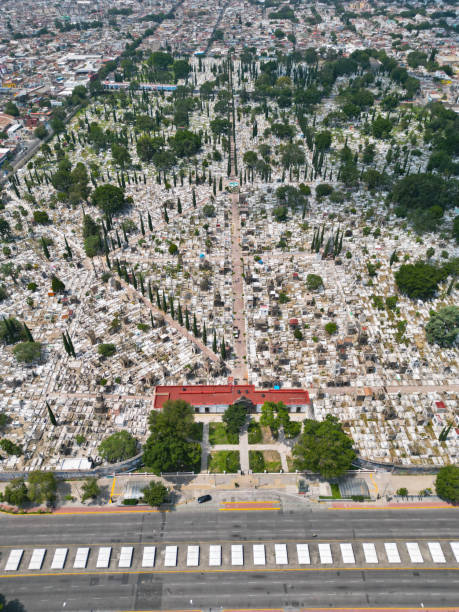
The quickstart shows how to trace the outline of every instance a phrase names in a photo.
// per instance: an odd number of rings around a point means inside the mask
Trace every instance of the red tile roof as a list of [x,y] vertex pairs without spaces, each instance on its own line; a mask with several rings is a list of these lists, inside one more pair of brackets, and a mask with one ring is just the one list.
[[155,409],[161,409],[166,400],[173,400],[182,399],[194,406],[199,406],[206,405],[210,406],[219,405],[229,405],[242,397],[248,398],[255,404],[262,404],[267,401],[276,402],[282,401],[286,406],[310,404],[308,391],[300,389],[282,389],[256,390],[254,385],[199,385],[183,386],[179,386],[157,386],[154,405]]

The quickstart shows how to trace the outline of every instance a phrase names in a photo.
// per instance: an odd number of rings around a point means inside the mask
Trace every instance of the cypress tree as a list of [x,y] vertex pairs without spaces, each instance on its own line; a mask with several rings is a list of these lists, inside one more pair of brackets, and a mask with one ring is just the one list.
[[121,243],[119,235],[118,230],[116,230],[116,236],[117,240],[118,248],[121,248]]
[[143,219],[141,215],[140,216],[140,223],[142,235],[145,236],[145,229]]
[[71,354],[70,348],[68,344],[67,339],[64,333],[62,333],[62,341],[63,339],[64,348],[67,354],[70,356]]
[[180,197],[178,197],[177,202],[177,208],[178,214],[181,214],[182,212],[182,207]]
[[72,259],[72,252],[69,245],[66,237],[64,237],[65,241],[65,243],[67,254],[69,259]]
[[213,352],[216,353],[217,351],[217,340],[216,331],[214,330],[213,338],[212,347]]
[[168,308],[167,302],[164,291],[163,290],[162,297],[163,311],[166,312],[167,312]]
[[158,289],[156,287],[155,292],[156,290],[156,296],[157,306],[160,310],[161,308],[161,303]]
[[48,260],[50,259],[50,255],[46,242],[45,243],[43,236],[41,239],[42,249],[43,247],[43,252],[45,256]]
[[188,331],[190,331],[190,327],[189,316],[188,310],[186,307],[185,314],[185,326]]
[[111,263],[107,252],[106,251],[105,256],[107,265],[110,270],[111,268]]
[[46,402],[47,409],[49,418],[52,425],[55,426],[58,424],[53,412],[50,407],[48,402]]
[[196,196],[194,188],[192,191],[192,203],[194,208],[196,208]]
[[166,206],[164,206],[164,219],[166,223],[169,223],[169,219]]
[[151,233],[153,230],[153,226],[151,216],[149,212],[148,211],[147,216],[148,226]]
[[149,300],[152,304],[153,302],[153,298],[151,286],[150,280],[148,283],[148,294]]
[[73,343],[69,334],[67,330],[66,334],[66,338],[68,347],[69,347],[70,353],[73,357],[76,357],[76,355]]
[[143,277],[141,273],[139,275],[140,287],[142,295],[145,295],[145,288],[144,286]]
[[154,322],[153,315],[150,309],[150,316],[151,326],[153,330],[154,328]]
[[171,314],[172,318],[176,318],[175,317],[174,305],[173,296],[169,296],[169,307]]
[[183,318],[181,306],[180,301],[178,304],[178,320],[179,324],[183,326]]
[[193,315],[193,333],[197,338],[199,334],[199,333],[197,325],[196,317],[194,313]]
[[224,337],[223,338],[221,344],[221,356],[222,360],[226,360],[227,355],[226,353],[226,349]]
[[207,334],[205,322],[204,323],[203,325],[202,340],[205,346],[207,343]]
[[138,286],[137,281],[136,275],[133,269],[132,272],[132,283],[136,291]]
[[33,336],[32,335],[26,323],[23,323],[23,325],[26,337],[28,342],[34,342]]

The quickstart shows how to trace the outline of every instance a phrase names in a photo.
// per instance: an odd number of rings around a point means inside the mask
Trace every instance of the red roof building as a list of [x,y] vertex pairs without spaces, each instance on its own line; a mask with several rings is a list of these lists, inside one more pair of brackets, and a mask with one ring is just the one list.
[[166,400],[184,400],[194,406],[197,413],[223,413],[228,406],[237,402],[243,402],[251,406],[254,412],[260,412],[264,402],[283,402],[290,412],[306,412],[311,402],[307,390],[297,389],[280,389],[256,390],[254,385],[201,385],[179,386],[157,386],[155,392],[154,408],[160,410]]

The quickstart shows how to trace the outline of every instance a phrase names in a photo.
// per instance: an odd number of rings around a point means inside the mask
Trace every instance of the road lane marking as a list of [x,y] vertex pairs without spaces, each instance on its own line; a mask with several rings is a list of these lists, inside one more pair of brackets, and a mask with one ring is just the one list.
[[357,567],[353,568],[347,567],[337,567],[279,568],[268,568],[258,569],[254,568],[234,569],[202,569],[152,570],[144,570],[140,569],[132,570],[123,570],[123,569],[104,571],[89,570],[80,572],[60,572],[30,573],[0,574],[0,579],[21,578],[56,577],[61,576],[115,575],[126,574],[138,575],[149,574],[189,574],[198,573],[202,574],[223,573],[262,573],[266,572],[273,573],[296,572],[372,572],[383,571],[388,572],[413,571],[422,572],[439,571],[446,572],[450,571],[459,572],[459,567],[406,567],[390,567]]
[[113,481],[110,494],[109,500],[109,504],[113,503],[112,502],[112,498],[114,491],[116,479],[116,475],[113,476]]

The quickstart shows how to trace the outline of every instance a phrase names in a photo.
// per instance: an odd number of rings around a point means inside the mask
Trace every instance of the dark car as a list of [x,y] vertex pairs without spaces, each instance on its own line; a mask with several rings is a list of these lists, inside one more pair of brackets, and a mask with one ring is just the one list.
[[212,499],[211,495],[207,495],[209,494],[198,497],[197,501],[199,504],[204,503],[211,500]]

